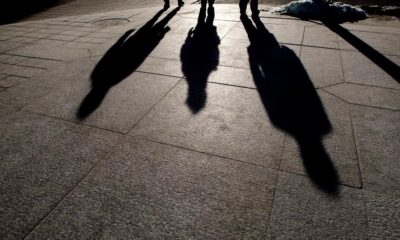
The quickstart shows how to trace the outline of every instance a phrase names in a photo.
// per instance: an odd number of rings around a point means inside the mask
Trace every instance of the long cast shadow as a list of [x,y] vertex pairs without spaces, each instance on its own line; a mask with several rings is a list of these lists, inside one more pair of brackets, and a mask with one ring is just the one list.
[[395,63],[363,41],[348,30],[340,25],[336,22],[324,20],[322,22],[331,30],[337,34],[349,43],[378,66],[387,73],[394,79],[400,84],[400,67]]
[[206,19],[206,7],[201,7],[197,24],[194,30],[192,29],[189,31],[186,39],[181,49],[180,55],[182,66],[182,70],[188,84],[188,92],[186,102],[187,105],[194,115],[204,108],[207,98],[206,87],[208,78],[211,72],[216,70],[219,62],[219,51],[218,46],[220,43],[220,39],[217,33],[217,29],[213,24],[215,15],[213,6],[208,8],[208,15]]
[[299,59],[292,50],[279,44],[272,33],[267,30],[264,25],[258,17],[253,17],[255,26],[248,17],[243,17],[242,22],[248,35],[251,44],[248,48],[249,60],[251,70],[255,84],[263,104],[270,119],[273,125],[293,136],[298,144],[305,169],[312,181],[322,190],[335,196],[338,192],[339,182],[337,172],[330,158],[323,145],[322,140],[324,136],[330,132],[332,127],[319,97],[307,73]]
[[167,24],[176,14],[180,8],[178,7],[173,10],[157,23],[156,22],[161,15],[165,12],[165,9],[159,11],[156,15],[137,31],[134,35],[130,36],[134,30],[129,30],[111,47],[97,64],[94,69],[91,75],[92,86],[91,90],[83,100],[76,114],[78,119],[83,119],[87,117],[98,108],[109,90],[115,85],[122,81],[136,70],[144,61],[147,57],[158,44],[169,30]]

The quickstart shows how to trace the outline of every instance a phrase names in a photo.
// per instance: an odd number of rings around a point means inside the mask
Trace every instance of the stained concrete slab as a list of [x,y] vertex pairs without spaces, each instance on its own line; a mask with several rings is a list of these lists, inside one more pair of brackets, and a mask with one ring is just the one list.
[[[341,55],[343,63],[343,68],[345,80],[347,82],[369,85],[373,86],[400,89],[400,84],[382,69],[377,65],[360,52],[341,51]],[[387,56],[389,60],[390,60],[397,64],[400,64],[400,57],[391,56]]]
[[246,89],[209,83],[206,89],[205,106],[198,113],[193,114],[189,106],[185,102],[187,98],[188,86],[184,80],[172,91],[144,118],[140,121],[130,134],[187,148],[203,152],[210,153],[234,159],[276,168],[278,167],[284,139],[284,134],[273,127],[269,120],[256,90]]
[[277,176],[277,171],[224,159],[143,140],[129,140],[120,144],[114,154],[108,156],[106,161],[93,171],[57,208],[45,221],[29,235],[27,239],[80,239],[85,238],[108,239],[125,239],[127,235],[134,238],[169,239],[241,239],[248,238],[265,239]]
[[369,232],[369,239],[396,239],[400,238],[400,231],[398,227],[400,224],[400,203],[398,198],[389,197],[382,194],[372,193],[374,192],[365,191],[364,194],[365,199],[368,218]]
[[1,238],[11,235],[11,239],[21,239],[49,213],[57,204],[89,171],[111,148],[119,138],[119,134],[98,130],[21,111],[14,114],[9,114],[0,120],[1,138],[0,150],[1,160],[1,170],[0,177],[1,181],[0,192],[2,218],[0,225],[7,227],[0,232]]
[[[90,65],[86,65],[83,72],[79,75],[73,75],[62,84],[45,96],[29,106],[25,108],[27,110],[71,121],[77,121],[86,124],[123,133],[128,132],[151,108],[155,104],[180,80],[177,78],[136,72],[109,89],[95,106],[91,101],[98,101],[91,98],[96,94],[96,89],[92,91],[90,76],[95,64]],[[91,105],[88,107],[94,111],[85,118],[80,120],[77,114],[80,108],[83,108],[85,101]],[[67,68],[74,72],[78,72],[75,69]]]
[[400,197],[400,178],[399,174],[400,164],[398,160],[400,157],[399,147],[400,149],[400,112],[367,107],[355,106],[352,110],[352,116],[354,125],[355,137],[357,144],[361,165],[361,169],[364,188],[369,191],[380,193],[396,197]]
[[342,187],[338,197],[333,197],[325,195],[314,188],[307,178],[287,173],[281,172],[278,182],[277,191],[275,195],[273,210],[271,217],[271,222],[267,239],[366,239],[368,232],[367,217],[365,211],[365,205],[361,190],[346,187]]
[[89,57],[89,52],[84,49],[75,49],[59,47],[50,47],[44,44],[34,44],[30,45],[27,45],[14,50],[8,52],[8,53],[23,56],[41,58],[52,60],[56,60],[69,61],[80,58]]
[[[333,165],[334,171],[336,171],[339,178],[339,183],[358,188],[362,186],[356,146],[354,140],[351,118],[351,105],[348,104],[322,91],[318,91],[318,93],[329,119],[332,129],[330,133],[322,137],[322,142],[329,159],[325,161],[330,161]],[[307,168],[312,168],[312,166],[308,167],[307,159],[303,159],[300,153],[301,148],[294,138],[288,136],[286,140],[281,165],[281,169],[285,171],[291,172],[308,176]],[[322,183],[314,182],[317,186]],[[328,169],[326,169],[326,174],[329,174]],[[322,169],[318,169],[318,171],[325,171]],[[318,160],[323,162],[323,159]]]
[[340,83],[344,82],[343,75],[342,64],[339,52],[338,50],[335,50],[319,48],[301,47],[301,56],[300,58],[306,70],[309,75],[311,80],[316,88],[323,87]]
[[370,106],[391,109],[396,110],[400,110],[400,90],[381,88],[354,84],[344,83],[337,85],[333,86],[324,88],[325,90],[338,97],[350,103],[352,103]]

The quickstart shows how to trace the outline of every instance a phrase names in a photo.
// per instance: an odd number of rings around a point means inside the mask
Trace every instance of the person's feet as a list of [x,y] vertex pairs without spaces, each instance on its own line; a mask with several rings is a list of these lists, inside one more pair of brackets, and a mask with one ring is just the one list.
[[184,3],[182,0],[178,0],[178,6],[181,7],[185,4]]
[[165,10],[169,8],[170,6],[170,4],[169,3],[165,3],[164,6],[164,8]]

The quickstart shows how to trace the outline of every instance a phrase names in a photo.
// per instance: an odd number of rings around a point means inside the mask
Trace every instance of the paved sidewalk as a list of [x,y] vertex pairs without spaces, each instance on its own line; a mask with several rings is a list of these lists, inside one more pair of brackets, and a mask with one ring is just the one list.
[[[400,239],[400,97],[399,70],[400,58],[400,23],[393,21],[379,27],[372,19],[359,23],[327,26],[317,21],[306,21],[262,12],[260,20],[240,20],[237,5],[215,5],[215,20],[209,10],[205,18],[199,17],[199,5],[186,5],[180,10],[159,11],[161,6],[74,16],[0,26],[0,239]],[[152,28],[147,25],[152,19],[154,23]]]

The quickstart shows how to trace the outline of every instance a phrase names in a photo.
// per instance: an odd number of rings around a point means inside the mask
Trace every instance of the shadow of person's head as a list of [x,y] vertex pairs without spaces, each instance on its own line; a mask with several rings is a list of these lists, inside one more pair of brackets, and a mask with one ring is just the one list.
[[143,62],[164,37],[165,35],[170,29],[167,25],[168,23],[176,14],[181,7],[177,7],[165,16],[164,18],[157,22],[157,21],[166,10],[164,9],[159,11],[147,22],[139,29],[136,31],[133,29],[126,32],[105,54],[96,65],[92,72],[91,77],[92,87],[90,91],[83,100],[76,114],[78,119],[83,119],[87,117],[99,107],[107,93],[111,88],[122,81],[134,72]]
[[196,114],[205,107],[207,99],[206,87],[208,78],[211,72],[216,70],[219,62],[219,51],[218,46],[220,43],[220,39],[218,35],[216,26],[213,25],[215,15],[213,6],[208,8],[208,14],[206,18],[206,8],[204,7],[200,9],[197,23],[194,29],[193,28],[189,30],[186,40],[182,47],[180,56],[182,64],[182,70],[188,85],[188,91],[186,103],[192,113]]

